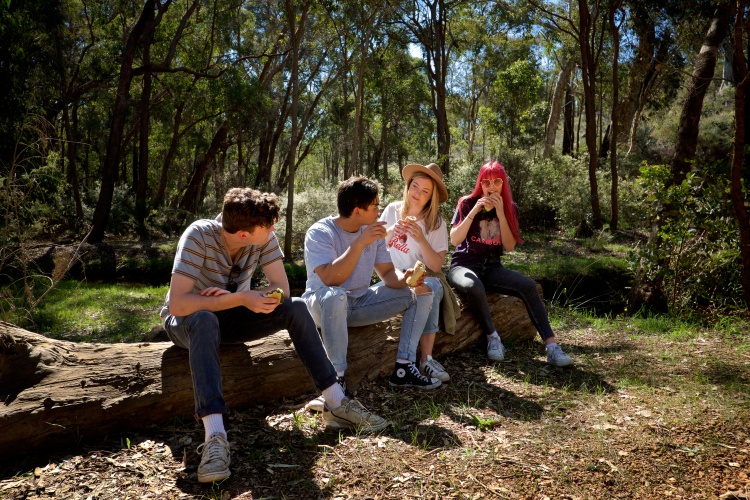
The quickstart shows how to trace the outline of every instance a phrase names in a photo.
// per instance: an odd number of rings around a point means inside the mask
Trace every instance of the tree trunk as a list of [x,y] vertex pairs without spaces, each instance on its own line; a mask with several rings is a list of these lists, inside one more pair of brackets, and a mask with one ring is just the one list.
[[629,120],[625,122],[628,128],[622,132],[629,131],[628,140],[628,155],[632,152],[636,145],[637,141],[637,130],[643,110],[656,80],[665,64],[664,62],[667,58],[672,45],[671,38],[671,34],[668,30],[662,37],[656,56],[649,64],[638,93],[635,104],[635,108],[632,115]]
[[201,195],[204,179],[209,166],[219,151],[225,147],[228,131],[228,121],[225,119],[220,126],[214,136],[207,152],[202,160],[196,168],[189,182],[185,192],[179,205],[180,209],[188,213],[194,214],[197,210],[200,204]]
[[299,64],[301,41],[305,31],[305,23],[310,3],[305,3],[299,15],[299,20],[297,24],[296,11],[292,6],[290,0],[286,0],[286,6],[287,20],[291,36],[292,48],[291,60],[292,64],[290,77],[292,88],[290,144],[287,159],[289,174],[287,190],[286,227],[284,242],[284,253],[287,260],[292,260],[293,215],[294,191],[297,149],[299,141],[298,134],[298,123],[299,119],[298,112],[300,91],[299,76]]
[[139,42],[146,34],[154,31],[161,18],[154,15],[157,8],[166,10],[170,2],[166,2],[164,6],[157,5],[155,0],[146,0],[139,19],[129,34],[123,50],[119,76],[119,81],[112,116],[112,122],[104,161],[102,167],[102,178],[99,196],[92,220],[92,228],[87,239],[89,243],[99,243],[103,240],[111,209],[117,173],[117,169],[121,156],[121,142],[130,100],[130,89],[133,77],[133,63]]
[[702,107],[704,98],[713,78],[719,49],[729,30],[730,5],[726,1],[717,6],[711,24],[697,58],[694,70],[687,89],[686,96],[679,122],[675,152],[671,162],[672,184],[678,184],[682,182],[690,170],[696,153]]
[[611,202],[610,225],[610,231],[616,231],[618,227],[618,179],[617,156],[618,132],[619,106],[618,102],[619,98],[619,62],[620,40],[620,27],[617,23],[616,16],[623,3],[618,2],[617,6],[610,11],[610,24],[613,40],[613,66],[612,71],[613,77],[612,84],[613,88],[612,101],[612,106],[610,150],[610,160],[611,190],[610,194]]
[[584,101],[586,124],[585,136],[589,157],[589,164],[588,168],[593,225],[595,229],[601,229],[603,225],[598,190],[598,184],[596,173],[599,162],[597,151],[596,108],[596,96],[595,81],[598,64],[594,55],[594,48],[591,44],[594,25],[586,0],[579,0],[579,28],[582,62],[581,69],[584,93]]
[[[148,233],[145,222],[147,214],[147,198],[149,163],[149,138],[150,106],[152,86],[152,75],[149,71],[143,74],[143,85],[140,105],[139,124],[139,158],[135,194],[135,205],[137,228],[140,240],[148,240]],[[150,49],[153,42],[153,32],[148,35],[144,43],[142,59],[144,67],[150,65]]]
[[545,139],[544,156],[548,157],[552,154],[556,140],[557,129],[563,105],[565,94],[570,80],[570,76],[575,63],[573,60],[568,60],[563,64],[557,80],[553,94],[552,103],[545,131]]
[[746,118],[748,110],[747,89],[750,84],[748,80],[748,67],[746,57],[743,51],[743,33],[748,21],[744,18],[746,1],[739,1],[734,26],[734,37],[735,63],[738,68],[737,80],[738,84],[735,91],[735,120],[734,147],[731,174],[731,200],[737,217],[740,234],[740,252],[742,263],[742,276],[743,296],[746,307],[750,310],[750,219],[742,191],[742,168],[746,161]]
[[[187,351],[167,342],[132,344],[91,344],[52,340],[0,321],[0,397],[3,402],[3,411],[0,415],[0,449],[23,453],[90,440],[114,432],[132,431],[168,421],[174,417],[191,415],[194,410],[193,391]],[[316,392],[313,383],[293,348],[285,330],[262,339],[239,344],[223,345],[221,351],[223,383],[227,404],[234,410],[287,397],[296,397]],[[350,328],[347,383],[352,391],[363,381],[385,376],[391,372],[398,345],[401,317],[397,316],[387,321],[364,327]],[[489,292],[488,297],[494,323],[506,343],[532,340],[538,335],[520,299]],[[444,333],[437,335],[434,352],[441,357],[484,341],[481,329],[470,313],[466,312],[458,319],[455,336]]]
[[179,101],[175,107],[175,113],[171,141],[163,160],[162,165],[157,192],[154,198],[154,206],[159,207],[162,205],[166,192],[169,170],[172,159],[176,152],[179,140],[182,135],[180,132],[180,127],[182,123],[182,113],[185,105],[185,101]]
[[570,84],[567,84],[565,91],[564,117],[563,128],[563,135],[562,154],[572,156],[574,147],[574,138],[575,104],[575,100],[572,89]]

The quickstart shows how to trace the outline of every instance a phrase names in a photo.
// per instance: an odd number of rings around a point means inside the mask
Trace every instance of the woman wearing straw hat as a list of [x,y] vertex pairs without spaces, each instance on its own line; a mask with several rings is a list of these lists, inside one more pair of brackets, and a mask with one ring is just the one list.
[[425,376],[439,379],[445,383],[450,377],[445,368],[431,356],[436,335],[439,329],[439,318],[442,309],[446,332],[454,333],[456,315],[460,314],[457,301],[441,270],[448,248],[448,234],[446,222],[440,214],[439,205],[447,200],[448,194],[440,168],[435,163],[425,166],[418,164],[408,164],[401,173],[406,183],[401,201],[391,203],[384,210],[380,220],[386,221],[387,237],[387,247],[395,267],[403,270],[412,269],[420,262],[424,265],[427,275],[422,286],[430,289],[433,294],[433,304],[431,312],[420,340],[420,357],[419,368]]

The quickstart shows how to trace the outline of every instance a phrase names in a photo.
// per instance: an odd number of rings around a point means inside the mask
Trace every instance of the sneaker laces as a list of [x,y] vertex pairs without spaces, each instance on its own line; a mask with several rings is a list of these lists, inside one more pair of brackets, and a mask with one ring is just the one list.
[[419,370],[415,363],[409,363],[409,370],[412,375],[418,379],[426,383],[428,383],[432,382],[429,378],[424,376]]
[[220,436],[214,436],[209,439],[209,441],[198,446],[197,453],[203,455],[204,450],[207,454],[206,461],[222,460],[224,459],[223,454],[224,445],[221,442]]
[[428,366],[434,371],[446,371],[444,366],[436,360],[435,359],[430,357],[427,361],[426,364]]

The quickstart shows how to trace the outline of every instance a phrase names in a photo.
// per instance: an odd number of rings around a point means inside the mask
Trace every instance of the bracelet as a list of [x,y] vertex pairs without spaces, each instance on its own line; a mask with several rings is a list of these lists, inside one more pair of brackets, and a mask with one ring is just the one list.
[[474,220],[474,217],[471,217],[467,216],[467,219]]

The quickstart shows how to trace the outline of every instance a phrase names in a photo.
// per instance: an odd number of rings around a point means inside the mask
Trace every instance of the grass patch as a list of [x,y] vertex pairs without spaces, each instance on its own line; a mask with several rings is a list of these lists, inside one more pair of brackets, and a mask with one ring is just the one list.
[[129,286],[117,284],[94,284],[67,280],[59,283],[32,314],[30,328],[49,337],[73,341],[114,343],[119,342],[140,342],[148,331],[160,324],[159,311],[169,286]]

